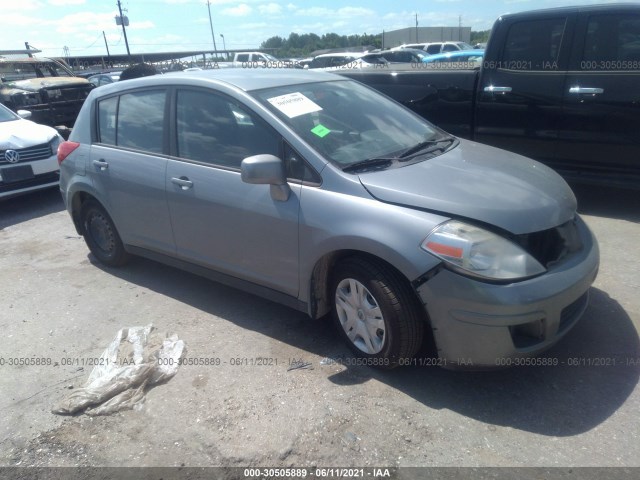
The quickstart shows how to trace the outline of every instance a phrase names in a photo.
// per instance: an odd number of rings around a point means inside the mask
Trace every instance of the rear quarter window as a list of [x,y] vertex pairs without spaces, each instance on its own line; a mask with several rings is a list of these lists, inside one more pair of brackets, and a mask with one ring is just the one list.
[[98,142],[109,145],[116,145],[116,117],[118,101],[118,97],[112,97],[98,102]]
[[105,99],[98,102],[98,139],[100,143],[139,150],[154,153],[163,153],[163,137],[166,97],[166,90],[147,91],[127,93],[120,96]]

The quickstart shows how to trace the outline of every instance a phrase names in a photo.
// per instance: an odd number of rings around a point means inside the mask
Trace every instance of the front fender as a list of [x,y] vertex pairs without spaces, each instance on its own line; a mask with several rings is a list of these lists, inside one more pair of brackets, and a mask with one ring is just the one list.
[[351,251],[365,253],[376,257],[392,265],[410,281],[419,277],[439,264],[440,260],[421,249],[420,244],[435,226],[447,220],[446,217],[400,206],[387,204],[371,198],[357,197],[319,189],[305,188],[301,196],[300,231],[300,289],[302,301],[308,302],[314,268],[324,258],[337,252]]

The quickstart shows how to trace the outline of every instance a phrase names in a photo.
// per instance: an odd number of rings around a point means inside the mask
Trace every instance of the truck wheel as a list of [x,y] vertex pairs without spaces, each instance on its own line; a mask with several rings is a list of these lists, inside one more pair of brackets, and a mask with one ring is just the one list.
[[403,360],[412,358],[421,345],[424,328],[424,321],[419,309],[421,308],[405,279],[396,271],[379,262],[352,257],[340,263],[336,268],[332,277],[331,290],[333,298],[333,316],[339,333],[355,354],[367,360],[363,364],[386,369],[398,366]]
[[83,207],[82,214],[83,235],[87,245],[94,256],[102,263],[108,266],[115,267],[122,266],[129,260],[130,256],[125,250],[121,239],[113,222],[103,207],[94,201],[90,201]]

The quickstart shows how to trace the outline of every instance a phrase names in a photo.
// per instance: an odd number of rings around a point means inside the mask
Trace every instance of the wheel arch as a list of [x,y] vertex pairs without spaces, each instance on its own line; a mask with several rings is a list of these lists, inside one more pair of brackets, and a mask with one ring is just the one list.
[[96,202],[98,204],[109,213],[105,205],[101,202],[90,192],[83,190],[79,190],[74,192],[71,198],[71,217],[77,232],[81,235],[84,235],[84,226],[82,222],[82,212],[85,205],[90,201]]
[[[355,257],[372,263],[381,264],[386,268],[395,272],[402,280],[414,295],[417,301],[422,304],[420,298],[415,290],[411,285],[411,280],[399,269],[388,261],[374,254],[362,250],[352,249],[344,249],[328,252],[315,262],[309,281],[309,314],[312,318],[316,319],[328,314],[331,310],[331,292],[330,294],[331,277],[336,266],[342,261],[346,259]],[[428,317],[425,310],[424,313],[424,319],[428,322]]]

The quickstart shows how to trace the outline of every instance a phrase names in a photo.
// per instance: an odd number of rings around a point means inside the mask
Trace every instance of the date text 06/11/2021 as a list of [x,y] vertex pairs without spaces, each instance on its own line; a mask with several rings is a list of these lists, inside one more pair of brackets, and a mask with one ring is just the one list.
[[353,468],[327,467],[313,467],[309,468],[305,467],[291,467],[289,468],[247,468],[243,471],[245,479],[278,479],[301,478],[311,477],[322,478],[344,478],[348,479],[361,478],[390,478],[394,469],[381,467]]

